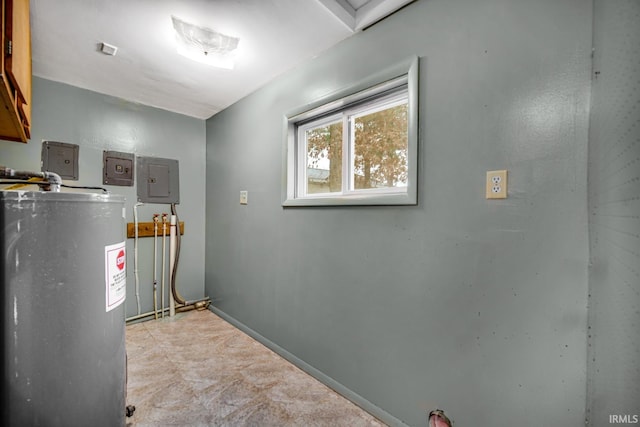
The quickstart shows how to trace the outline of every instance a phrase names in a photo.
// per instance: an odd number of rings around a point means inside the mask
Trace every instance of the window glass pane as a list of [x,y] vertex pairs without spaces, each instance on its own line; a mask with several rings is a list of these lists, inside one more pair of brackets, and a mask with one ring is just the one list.
[[342,192],[342,140],[343,128],[342,121],[313,128],[306,130],[305,135],[307,146],[307,194],[312,194],[336,192]]
[[372,113],[355,117],[353,123],[354,140],[353,144],[354,156],[352,165],[353,169],[353,186],[355,190],[361,189],[403,187],[407,187],[408,127],[408,104],[404,103],[393,107]]

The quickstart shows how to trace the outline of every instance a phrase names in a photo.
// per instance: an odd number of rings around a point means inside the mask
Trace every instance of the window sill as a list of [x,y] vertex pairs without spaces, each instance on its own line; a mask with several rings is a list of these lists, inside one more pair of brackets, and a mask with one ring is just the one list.
[[394,194],[378,194],[374,195],[368,194],[358,194],[301,198],[287,199],[282,203],[283,207],[302,207],[325,206],[387,206],[410,205],[417,205],[417,199],[406,193],[398,193]]

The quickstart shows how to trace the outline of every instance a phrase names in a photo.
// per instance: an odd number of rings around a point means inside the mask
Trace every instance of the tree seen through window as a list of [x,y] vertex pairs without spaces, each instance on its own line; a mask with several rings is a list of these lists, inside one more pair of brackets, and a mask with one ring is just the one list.
[[[408,135],[408,110],[406,101],[401,104],[370,113],[365,113],[350,117],[351,159],[350,158],[351,190],[400,187],[407,187]],[[343,191],[343,148],[345,144],[343,136],[343,121],[338,121],[309,129],[305,132],[307,151],[307,193],[312,194],[338,192]]]

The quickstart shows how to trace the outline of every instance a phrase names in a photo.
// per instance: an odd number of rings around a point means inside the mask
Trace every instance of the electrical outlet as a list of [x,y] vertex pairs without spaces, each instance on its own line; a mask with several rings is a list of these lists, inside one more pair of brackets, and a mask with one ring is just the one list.
[[503,199],[507,198],[507,170],[498,170],[494,171],[487,171],[486,176],[486,199]]
[[245,190],[241,191],[240,192],[240,204],[247,205],[248,203],[248,191],[243,191]]

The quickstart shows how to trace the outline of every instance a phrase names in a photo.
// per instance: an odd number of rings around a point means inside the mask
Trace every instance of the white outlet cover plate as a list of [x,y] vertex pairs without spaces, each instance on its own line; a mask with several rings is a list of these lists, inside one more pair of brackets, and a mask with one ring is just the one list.
[[487,171],[486,176],[486,199],[507,199],[507,170],[496,170],[494,171]]

